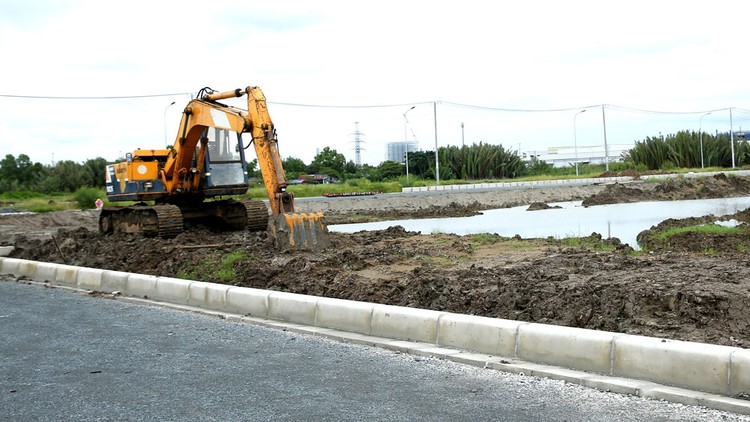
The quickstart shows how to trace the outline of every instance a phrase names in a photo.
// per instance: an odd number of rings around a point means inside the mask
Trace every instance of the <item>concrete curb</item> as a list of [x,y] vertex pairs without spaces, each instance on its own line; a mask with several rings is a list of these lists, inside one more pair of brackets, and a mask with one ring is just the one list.
[[599,389],[708,407],[750,415],[750,402],[733,398],[750,394],[750,351],[739,348],[515,321],[271,291],[194,281],[7,258],[0,258],[0,273],[77,289],[121,294],[125,297],[162,302],[175,306],[197,308],[246,321],[361,344],[372,345],[414,354],[435,356],[459,362],[511,372],[559,379]]
[[[576,179],[565,179],[538,181],[512,182],[502,182],[471,184],[426,186],[418,187],[403,187],[401,193],[425,192],[442,192],[476,190],[521,188],[544,188],[553,187],[561,185],[590,185],[610,183],[623,183],[632,182],[635,178],[628,176],[619,176],[615,177],[586,178]],[[701,177],[712,177],[718,174],[741,176],[750,176],[750,171],[746,170],[729,170],[729,171],[671,174],[645,175],[643,179],[666,179],[680,177],[696,178]]]

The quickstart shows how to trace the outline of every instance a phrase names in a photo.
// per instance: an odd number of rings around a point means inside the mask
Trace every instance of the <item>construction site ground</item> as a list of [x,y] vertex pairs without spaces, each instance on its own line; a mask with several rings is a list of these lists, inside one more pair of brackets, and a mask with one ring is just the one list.
[[[738,220],[740,229],[727,234],[685,232],[666,241],[655,235],[666,228],[714,222],[718,217],[668,220],[640,236],[648,245],[648,251],[636,251],[614,239],[603,239],[597,234],[573,242],[565,239],[526,239],[485,235],[418,234],[396,226],[383,230],[349,234],[331,233],[332,247],[324,251],[276,251],[269,245],[264,232],[215,233],[199,227],[168,240],[127,234],[101,235],[97,229],[97,210],[39,214],[0,214],[0,245],[15,245],[11,257],[131,272],[192,279],[259,288],[444,311],[750,348],[750,228],[750,210],[721,218]],[[552,188],[434,193],[427,195],[390,194],[373,197],[325,198],[298,201],[298,212],[323,211],[329,224],[394,219],[471,215],[483,210],[529,204],[538,210],[551,201],[582,200],[587,207],[610,203],[750,196],[750,179],[720,176],[705,178],[675,178],[668,181]]]

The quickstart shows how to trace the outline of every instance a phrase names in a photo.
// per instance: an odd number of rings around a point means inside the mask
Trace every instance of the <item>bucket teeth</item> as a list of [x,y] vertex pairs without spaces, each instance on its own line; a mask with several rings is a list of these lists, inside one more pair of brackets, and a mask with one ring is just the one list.
[[269,228],[268,233],[276,248],[283,249],[292,249],[321,250],[330,246],[330,240],[327,227],[324,222],[324,217],[322,213],[312,213],[308,214],[300,213],[283,213],[285,214],[274,215],[269,218]]

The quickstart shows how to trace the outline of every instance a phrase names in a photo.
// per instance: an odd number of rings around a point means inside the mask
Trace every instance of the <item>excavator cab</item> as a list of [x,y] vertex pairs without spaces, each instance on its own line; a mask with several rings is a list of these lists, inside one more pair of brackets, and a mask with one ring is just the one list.
[[[207,150],[205,154],[206,160],[204,176],[207,189],[216,189],[227,186],[243,185],[247,187],[248,176],[241,134],[236,133],[226,129],[216,128],[207,128],[205,135]],[[196,150],[196,156],[200,155],[201,142]]]

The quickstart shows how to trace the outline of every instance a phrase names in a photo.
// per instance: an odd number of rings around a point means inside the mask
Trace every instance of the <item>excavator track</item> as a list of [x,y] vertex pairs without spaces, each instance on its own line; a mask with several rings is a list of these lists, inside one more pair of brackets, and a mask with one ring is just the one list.
[[248,231],[263,231],[267,229],[269,216],[267,207],[264,202],[255,200],[244,200],[240,201],[246,209],[247,219],[246,226]]
[[268,222],[268,211],[266,205],[262,201],[246,200],[239,201],[232,200],[209,203],[212,204],[211,214],[216,215],[229,230],[242,230],[257,231],[266,230]]
[[179,207],[172,205],[159,205],[152,207],[157,215],[158,223],[157,232],[159,237],[164,238],[173,238],[183,232],[183,218]]
[[148,236],[158,236],[164,238],[172,238],[183,232],[183,218],[179,207],[172,205],[156,205],[154,206],[134,206],[118,208],[106,208],[101,211],[99,222],[99,228],[101,233],[139,233]]

